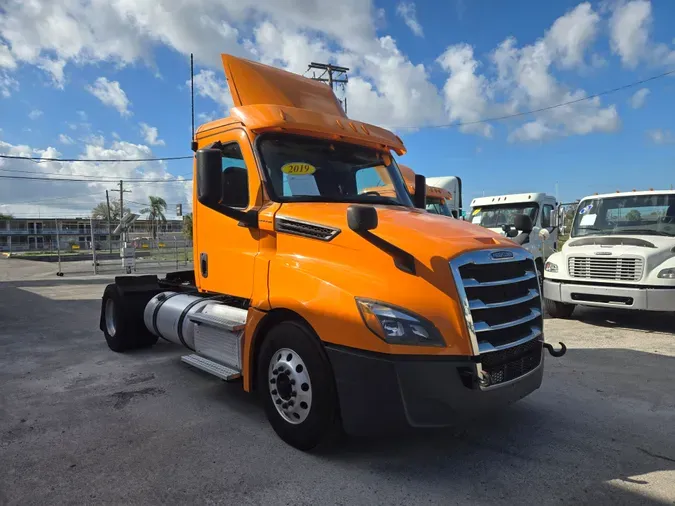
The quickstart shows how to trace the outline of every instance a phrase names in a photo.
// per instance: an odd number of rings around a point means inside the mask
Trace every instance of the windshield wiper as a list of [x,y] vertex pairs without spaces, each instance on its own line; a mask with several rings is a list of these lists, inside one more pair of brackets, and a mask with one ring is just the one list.
[[614,231],[615,235],[620,235],[626,233],[628,234],[635,233],[664,236],[670,237],[674,237],[674,235],[669,234],[665,232],[651,229],[624,229],[626,230]]

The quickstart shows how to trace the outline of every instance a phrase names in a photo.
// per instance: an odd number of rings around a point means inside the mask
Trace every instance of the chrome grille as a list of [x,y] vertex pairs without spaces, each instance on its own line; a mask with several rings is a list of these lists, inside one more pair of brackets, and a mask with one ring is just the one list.
[[[516,249],[491,249],[468,253],[450,261],[455,280],[464,308],[465,317],[475,354],[485,356],[490,353],[499,352],[536,340],[543,341],[543,322],[540,291],[535,265],[531,255],[524,250]],[[504,256],[504,250],[512,253],[512,257],[498,258]]]
[[641,279],[643,270],[643,261],[641,258],[581,257],[570,257],[568,260],[568,267],[569,275],[575,278],[598,279],[625,281],[637,281]]

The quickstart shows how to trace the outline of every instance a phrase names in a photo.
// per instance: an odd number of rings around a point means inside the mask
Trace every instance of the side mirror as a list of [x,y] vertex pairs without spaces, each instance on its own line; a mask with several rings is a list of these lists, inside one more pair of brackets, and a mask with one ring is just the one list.
[[199,149],[196,154],[197,162],[197,198],[200,203],[210,208],[217,208],[221,199],[222,187],[221,183],[222,169],[222,154],[220,150],[216,149]]
[[459,215],[457,210],[452,210],[451,213],[454,218],[457,219],[459,218]]
[[519,230],[525,233],[530,233],[533,228],[533,224],[531,219],[529,215],[523,214],[517,214],[514,219],[514,227]]
[[421,209],[426,209],[426,180],[425,176],[416,173],[415,178],[415,191],[413,201],[415,207]]
[[546,241],[550,236],[550,235],[549,231],[545,228],[542,228],[539,232],[539,236],[542,241]]
[[219,149],[205,148],[197,151],[196,155],[197,171],[197,199],[199,203],[222,214],[238,221],[241,226],[250,227],[258,227],[258,213],[254,210],[246,212],[221,204],[221,200],[223,196],[222,173],[222,153]]
[[363,233],[377,228],[378,224],[378,218],[377,211],[374,207],[357,205],[353,205],[347,208],[347,219],[349,228],[357,233]]

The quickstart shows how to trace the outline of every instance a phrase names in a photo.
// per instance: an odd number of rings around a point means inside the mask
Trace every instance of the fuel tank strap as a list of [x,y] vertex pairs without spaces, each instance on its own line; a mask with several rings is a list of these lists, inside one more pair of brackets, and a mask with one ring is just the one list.
[[157,322],[159,311],[162,306],[165,302],[173,297],[177,296],[182,294],[180,292],[176,292],[171,294],[160,300],[153,313],[152,324],[155,335],[156,335],[169,342],[171,341],[162,335],[157,326]]

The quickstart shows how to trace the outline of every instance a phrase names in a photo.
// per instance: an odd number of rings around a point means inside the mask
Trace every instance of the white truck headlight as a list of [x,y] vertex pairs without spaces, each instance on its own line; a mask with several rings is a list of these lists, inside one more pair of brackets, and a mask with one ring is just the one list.
[[558,265],[552,262],[546,262],[544,268],[546,272],[552,272],[557,273],[558,271]]
[[390,344],[438,346],[445,346],[445,342],[437,328],[431,322],[420,316],[409,312],[401,308],[367,299],[356,298],[357,306],[367,327],[381,339]]
[[663,279],[675,279],[675,268],[665,268],[667,269],[663,269],[658,273],[657,277]]

